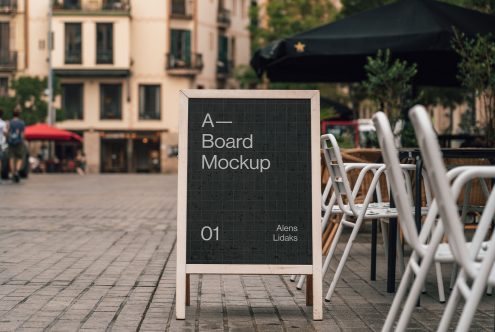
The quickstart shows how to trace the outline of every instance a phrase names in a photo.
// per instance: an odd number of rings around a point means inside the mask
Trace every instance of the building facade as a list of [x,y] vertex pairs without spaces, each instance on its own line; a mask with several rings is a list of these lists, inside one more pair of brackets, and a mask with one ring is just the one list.
[[[237,87],[232,73],[236,65],[248,64],[250,58],[249,19],[248,13],[250,2],[246,0],[54,0],[51,20],[53,44],[51,58],[53,72],[61,88],[61,95],[55,99],[55,106],[63,109],[63,119],[57,122],[57,127],[73,131],[83,136],[88,172],[174,172],[177,168],[176,152],[179,111],[179,90],[191,88],[220,88]],[[3,82],[14,75],[47,76],[49,71],[48,58],[49,0],[0,0],[0,94]],[[9,34],[8,42],[3,37]]]

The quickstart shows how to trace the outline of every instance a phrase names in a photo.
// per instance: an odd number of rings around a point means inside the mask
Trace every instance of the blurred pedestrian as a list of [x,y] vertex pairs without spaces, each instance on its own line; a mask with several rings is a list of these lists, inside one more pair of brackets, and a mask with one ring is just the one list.
[[[4,111],[1,107],[0,109],[0,174],[2,173],[2,169],[4,154],[7,148],[6,135],[6,123],[3,119],[3,115]],[[1,182],[1,178],[0,176],[0,180]]]
[[85,154],[84,152],[78,151],[76,158],[76,170],[79,175],[85,175],[86,173],[86,159]]
[[24,148],[24,137],[25,125],[24,121],[20,117],[20,108],[15,108],[13,112],[13,117],[8,124],[7,135],[8,151],[9,155],[10,169],[12,174],[12,178],[14,182],[18,183],[20,181],[20,177],[19,172],[23,166]]

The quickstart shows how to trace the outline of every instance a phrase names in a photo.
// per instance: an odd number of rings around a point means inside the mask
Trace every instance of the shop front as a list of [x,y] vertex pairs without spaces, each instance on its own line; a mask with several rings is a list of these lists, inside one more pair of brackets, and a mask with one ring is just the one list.
[[100,135],[100,168],[102,173],[123,173],[127,172],[132,173],[159,173],[161,169],[160,146],[160,132],[101,132]]

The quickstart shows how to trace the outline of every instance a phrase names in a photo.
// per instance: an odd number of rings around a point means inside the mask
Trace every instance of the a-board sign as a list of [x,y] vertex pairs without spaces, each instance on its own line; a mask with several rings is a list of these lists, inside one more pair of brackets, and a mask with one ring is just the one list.
[[176,313],[177,319],[184,319],[189,274],[304,274],[312,277],[312,286],[314,319],[322,319],[320,183],[319,118],[319,91],[269,90],[182,90],[180,98],[179,148],[179,174],[177,223],[177,282]]

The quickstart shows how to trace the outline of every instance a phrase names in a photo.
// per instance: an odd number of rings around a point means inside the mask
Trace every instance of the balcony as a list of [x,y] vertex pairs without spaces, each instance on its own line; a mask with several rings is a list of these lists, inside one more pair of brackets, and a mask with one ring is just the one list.
[[82,54],[81,50],[66,50],[65,55],[65,64],[82,64]]
[[202,54],[192,53],[190,59],[184,59],[173,54],[169,53],[166,56],[166,68],[167,72],[171,75],[178,76],[193,76],[197,74],[201,71],[203,67],[203,63]]
[[217,23],[219,28],[227,28],[230,26],[231,22],[231,11],[225,8],[219,8],[217,19]]
[[218,60],[217,63],[217,79],[225,79],[229,77],[234,67],[233,61],[231,60]]
[[9,15],[14,14],[17,10],[17,0],[0,0],[0,15]]
[[97,54],[96,61],[97,64],[113,64],[113,50],[97,50]]
[[123,15],[128,16],[130,15],[130,0],[116,0],[96,1],[56,0],[53,5],[53,13],[55,16],[72,15],[112,15],[119,16]]
[[191,0],[172,0],[171,5],[171,13],[170,17],[173,19],[191,20],[193,16],[193,1]]
[[0,51],[0,70],[3,71],[15,71],[17,68],[17,52],[13,51]]

